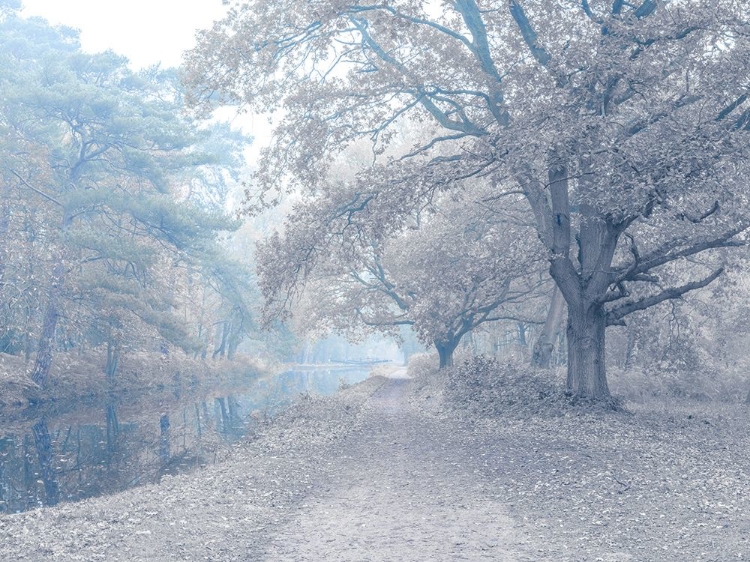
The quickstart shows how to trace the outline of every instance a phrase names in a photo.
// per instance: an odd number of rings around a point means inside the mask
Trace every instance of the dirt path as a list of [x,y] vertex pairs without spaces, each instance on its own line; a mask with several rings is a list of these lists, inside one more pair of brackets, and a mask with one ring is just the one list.
[[415,414],[406,399],[407,379],[392,379],[380,388],[370,401],[359,428],[333,450],[323,478],[316,483],[316,490],[269,539],[264,555],[264,560],[386,561],[523,560],[516,530],[503,505],[494,499],[477,476],[476,459],[470,458],[465,446],[436,422]]

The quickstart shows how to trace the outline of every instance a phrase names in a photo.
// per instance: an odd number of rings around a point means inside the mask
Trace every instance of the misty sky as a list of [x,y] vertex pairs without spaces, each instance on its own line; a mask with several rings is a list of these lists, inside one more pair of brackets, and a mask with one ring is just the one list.
[[23,14],[28,16],[35,15],[43,17],[54,24],[61,24],[80,29],[82,45],[85,51],[96,52],[110,49],[129,58],[135,69],[161,62],[163,66],[175,66],[180,63],[182,51],[193,46],[195,29],[208,27],[223,14],[225,8],[219,0],[23,0],[25,8]]

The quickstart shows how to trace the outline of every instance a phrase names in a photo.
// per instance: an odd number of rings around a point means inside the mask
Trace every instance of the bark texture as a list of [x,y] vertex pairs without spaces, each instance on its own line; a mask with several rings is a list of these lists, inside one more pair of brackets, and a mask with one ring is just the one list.
[[588,301],[577,307],[569,307],[567,331],[568,355],[567,389],[574,397],[588,400],[605,401],[611,397],[607,382],[605,366],[605,339],[606,315],[602,306]]
[[435,346],[438,352],[439,360],[439,368],[442,369],[452,367],[454,363],[453,356],[455,350],[461,338],[458,339],[450,340],[446,342],[435,342]]

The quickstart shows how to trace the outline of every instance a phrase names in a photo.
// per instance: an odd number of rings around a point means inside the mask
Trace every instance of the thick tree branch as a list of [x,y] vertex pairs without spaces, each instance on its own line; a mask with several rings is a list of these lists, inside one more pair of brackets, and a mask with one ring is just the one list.
[[509,6],[511,14],[519,29],[525,42],[529,48],[533,57],[543,66],[547,66],[551,59],[550,54],[542,47],[538,43],[538,37],[526,15],[522,7],[517,0],[510,0]]
[[554,257],[567,257],[569,254],[571,238],[570,211],[568,188],[568,170],[566,164],[557,161],[553,158],[548,170],[549,188],[553,221],[552,222],[552,245],[551,249]]
[[510,117],[505,105],[504,96],[501,88],[502,78],[494,62],[489,45],[487,30],[482,17],[481,11],[474,0],[456,0],[455,5],[456,10],[460,13],[465,23],[472,35],[471,49],[487,79],[490,100],[488,103],[488,107],[497,123],[504,127],[508,126],[510,122]]
[[604,22],[599,18],[597,18],[591,9],[588,0],[581,0],[581,6],[583,10],[586,15],[591,21],[600,25]]
[[622,319],[633,312],[640,310],[644,310],[664,301],[680,298],[685,293],[705,287],[711,283],[723,273],[725,268],[721,267],[705,278],[701,280],[693,282],[677,287],[666,289],[660,293],[631,302],[620,305],[611,310],[607,314],[607,325],[622,325]]
[[748,94],[742,94],[734,101],[722,110],[715,119],[716,121],[720,121],[724,119],[734,111],[738,107],[744,103],[748,98]]
[[738,234],[747,230],[748,225],[742,225],[718,236],[698,241],[681,248],[679,247],[685,244],[684,240],[673,240],[665,244],[625,267],[616,270],[614,276],[613,283],[630,280],[640,274],[646,273],[652,269],[678,259],[691,256],[710,249],[743,246],[745,242],[732,239]]
[[639,20],[650,15],[656,10],[657,6],[656,0],[645,0],[635,11],[635,15]]

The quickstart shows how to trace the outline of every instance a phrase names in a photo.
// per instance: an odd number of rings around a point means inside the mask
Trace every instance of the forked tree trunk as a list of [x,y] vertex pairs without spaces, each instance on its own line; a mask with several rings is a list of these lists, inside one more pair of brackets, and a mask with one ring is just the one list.
[[[550,198],[553,220],[550,226],[552,256],[550,272],[567,304],[568,310],[567,341],[568,354],[567,391],[575,399],[608,402],[611,398],[606,379],[605,358],[605,331],[607,323],[606,312],[603,305],[605,296],[612,281],[609,273],[618,239],[622,231],[613,224],[599,216],[597,209],[584,201],[579,204],[578,211],[580,224],[576,239],[578,247],[577,265],[570,258],[571,231],[570,226],[570,205],[568,197],[568,168],[558,162],[549,169]],[[586,175],[578,183],[591,182],[591,176]],[[589,170],[588,162],[581,162],[582,170]]]
[[605,339],[606,319],[605,312],[601,305],[589,302],[580,306],[568,308],[568,324],[567,328],[568,356],[567,392],[575,398],[588,400],[607,401],[610,397],[605,368]]

